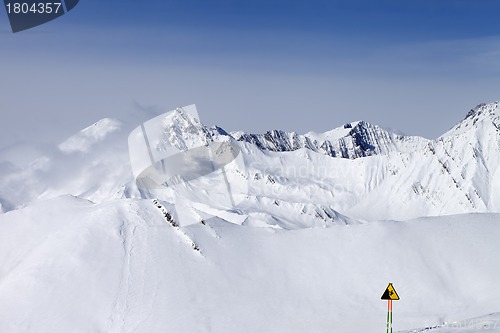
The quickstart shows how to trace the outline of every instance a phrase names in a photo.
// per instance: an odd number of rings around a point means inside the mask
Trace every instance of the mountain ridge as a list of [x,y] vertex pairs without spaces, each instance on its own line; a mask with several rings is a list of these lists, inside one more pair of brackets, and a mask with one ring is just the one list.
[[[470,111],[463,120],[435,140],[397,134],[363,121],[352,122],[321,134],[310,132],[304,135],[276,130],[263,134],[229,133],[217,126],[208,127],[178,109],[176,122],[165,124],[162,136],[156,149],[164,149],[162,141],[173,143],[182,150],[216,141],[235,140],[239,145],[246,165],[245,170],[229,169],[227,174],[236,196],[252,198],[248,208],[270,223],[276,223],[270,216],[278,213],[273,202],[288,202],[294,207],[316,204],[319,217],[326,211],[333,211],[362,220],[383,219],[407,219],[422,216],[476,212],[500,211],[498,172],[500,144],[498,102],[479,105]],[[100,203],[115,198],[140,198],[144,196],[138,189],[131,174],[124,135],[130,129],[117,120],[104,119],[76,134],[48,154],[23,169],[7,168],[0,178],[0,200],[4,212],[21,207],[33,201],[63,194],[70,194]],[[303,208],[290,215],[279,213],[285,220],[276,224],[290,225],[290,220],[297,219]],[[271,204],[260,207],[264,197],[268,197]],[[203,193],[206,185],[190,188]],[[200,199],[204,205],[212,205],[209,198]],[[304,226],[317,224],[313,217]],[[169,193],[164,200],[173,200]],[[215,183],[214,189],[224,191]],[[380,204],[380,199],[391,204]]]
[[[386,154],[392,151],[406,151],[413,148],[404,146],[406,142],[413,140],[416,146],[412,149],[417,149],[425,144],[428,140],[421,137],[401,135],[385,130],[378,126],[364,121],[359,121],[352,123],[348,123],[341,127],[316,135],[310,133],[302,135],[292,132],[288,132],[277,130],[269,131],[263,134],[248,134],[236,132],[232,135],[236,140],[251,143],[256,145],[262,149],[281,152],[286,151],[292,151],[302,148],[306,148],[333,157],[338,157],[352,159],[381,154]],[[331,136],[334,131],[336,135]]]

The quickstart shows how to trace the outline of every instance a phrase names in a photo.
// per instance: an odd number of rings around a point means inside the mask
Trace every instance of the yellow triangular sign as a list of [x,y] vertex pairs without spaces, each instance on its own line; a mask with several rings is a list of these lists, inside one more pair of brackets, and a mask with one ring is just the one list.
[[393,283],[389,283],[381,298],[383,300],[398,300],[400,299],[395,289],[392,284]]

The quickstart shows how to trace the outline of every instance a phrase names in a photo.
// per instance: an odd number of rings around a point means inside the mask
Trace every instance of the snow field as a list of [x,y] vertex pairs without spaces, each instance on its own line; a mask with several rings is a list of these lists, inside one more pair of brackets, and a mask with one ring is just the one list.
[[[402,300],[394,302],[394,331],[439,325],[495,312],[500,308],[500,288],[496,288],[500,274],[500,261],[496,255],[500,231],[499,214],[474,214],[420,219],[404,222],[381,222],[291,230],[253,227],[229,223],[217,217],[179,229],[173,228],[150,200],[118,200],[93,206],[86,201],[64,196],[0,216],[0,332],[329,332],[333,331],[362,332],[385,329],[386,302],[379,299],[388,282],[393,282]],[[191,242],[196,243],[200,251],[194,250]]]

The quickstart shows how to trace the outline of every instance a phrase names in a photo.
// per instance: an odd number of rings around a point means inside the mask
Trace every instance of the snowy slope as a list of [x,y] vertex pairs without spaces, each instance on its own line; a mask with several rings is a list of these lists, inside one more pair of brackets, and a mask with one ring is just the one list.
[[[150,200],[116,200],[97,205],[81,199],[66,196],[34,204],[0,216],[0,332],[330,332],[334,331],[353,332],[384,331],[386,303],[379,298],[388,282],[393,282],[401,298],[394,306],[394,331],[451,323],[497,311],[500,307],[500,289],[498,285],[500,262],[497,255],[500,227],[498,214],[479,214],[421,219],[404,222],[381,222],[325,228],[312,228],[290,231],[236,225],[217,218],[183,228],[173,227]],[[166,209],[172,213],[170,204],[165,204]]]
[[457,321],[449,322],[438,325],[431,325],[417,329],[406,331],[403,333],[419,333],[423,332],[434,333],[465,333],[488,332],[498,332],[500,323],[500,313],[498,312],[486,315]]

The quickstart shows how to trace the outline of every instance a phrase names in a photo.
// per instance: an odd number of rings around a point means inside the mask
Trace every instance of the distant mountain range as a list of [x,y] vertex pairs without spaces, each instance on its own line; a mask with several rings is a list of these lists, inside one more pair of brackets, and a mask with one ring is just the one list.
[[[398,219],[471,212],[500,212],[500,206],[500,119],[499,103],[480,104],[468,113],[466,118],[435,140],[397,134],[363,121],[352,122],[327,132],[300,134],[274,130],[262,134],[228,133],[219,127],[207,127],[179,109],[178,120],[164,125],[165,137],[169,136],[178,145],[190,146],[202,145],[215,140],[235,140],[240,147],[245,170],[228,167],[227,174],[234,195],[241,198],[240,215],[256,216],[272,224],[290,227],[298,220],[304,220],[299,225],[306,226],[333,221],[336,214],[361,220]],[[4,162],[0,166],[3,172],[0,178],[0,206],[3,211],[15,209],[35,200],[48,198],[63,194],[70,194],[96,202],[102,202],[115,198],[139,198],[149,195],[139,192],[131,174],[126,139],[131,126],[118,120],[104,119],[78,133],[26,166],[20,167]],[[208,189],[193,181],[189,185],[197,195],[193,196],[186,191],[186,200],[207,207],[230,210],[235,207],[220,207],[210,199],[216,191],[220,196],[225,190],[216,184]],[[167,189],[159,198],[172,201]]]

